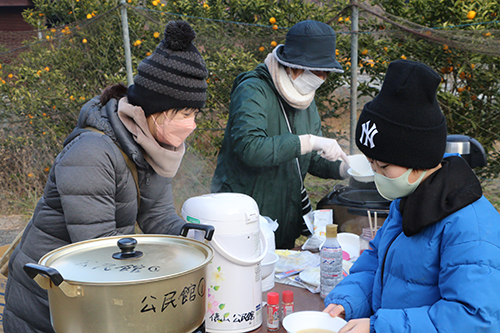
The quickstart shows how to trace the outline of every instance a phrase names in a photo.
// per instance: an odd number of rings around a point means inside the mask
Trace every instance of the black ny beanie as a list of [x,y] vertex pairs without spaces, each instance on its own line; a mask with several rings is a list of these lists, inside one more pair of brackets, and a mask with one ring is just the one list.
[[127,95],[129,103],[142,107],[146,116],[171,109],[192,108],[201,108],[205,105],[207,84],[205,79],[208,75],[204,60],[192,42],[196,36],[195,32],[186,21],[169,21],[166,26],[163,39],[152,54],[139,63],[137,74],[134,79],[134,84],[128,88]]
[[356,146],[369,158],[413,169],[429,169],[438,165],[441,161],[445,152],[447,132],[445,118],[438,104],[436,93],[437,88],[441,81],[440,76],[432,69],[426,65],[415,61],[399,60],[390,63],[385,78],[381,91],[372,101],[366,104],[358,120],[356,128]]

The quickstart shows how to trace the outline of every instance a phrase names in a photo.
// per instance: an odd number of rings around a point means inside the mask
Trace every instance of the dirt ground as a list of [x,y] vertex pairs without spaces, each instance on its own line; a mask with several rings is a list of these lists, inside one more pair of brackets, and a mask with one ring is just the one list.
[[0,215],[0,246],[6,245],[11,243],[15,238],[24,228],[29,220],[29,216],[17,215],[4,216]]

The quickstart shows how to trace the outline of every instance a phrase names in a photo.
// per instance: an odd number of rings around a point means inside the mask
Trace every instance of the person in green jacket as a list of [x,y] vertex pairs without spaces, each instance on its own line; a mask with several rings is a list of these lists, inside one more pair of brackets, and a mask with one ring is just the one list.
[[347,177],[347,158],[335,139],[322,138],[321,121],[314,99],[316,89],[323,83],[331,72],[342,73],[342,67],[336,60],[336,34],[328,24],[310,20],[297,23],[288,31],[284,45],[279,45],[268,55],[263,64],[259,64],[254,70],[240,74],[235,80],[232,88],[229,117],[212,184],[212,192],[231,192],[247,194],[257,202],[261,214],[277,221],[279,226],[275,234],[276,248],[290,249],[294,247],[296,238],[308,232],[302,216],[312,210],[302,181],[307,173],[323,178],[341,179]]

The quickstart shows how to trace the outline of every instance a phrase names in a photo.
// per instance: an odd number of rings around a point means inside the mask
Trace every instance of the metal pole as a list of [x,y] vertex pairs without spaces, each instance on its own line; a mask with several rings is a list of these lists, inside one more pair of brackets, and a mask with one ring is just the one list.
[[122,22],[122,27],[124,43],[125,59],[126,63],[127,79],[127,86],[133,85],[133,75],[132,66],[131,53],[129,33],[128,26],[128,22],[126,5],[125,0],[121,0],[121,9],[120,7]]
[[352,7],[351,42],[351,79],[350,102],[350,153],[351,155],[355,154],[355,135],[357,119],[357,82],[358,60],[358,24],[359,12],[357,4],[357,0],[351,0]]

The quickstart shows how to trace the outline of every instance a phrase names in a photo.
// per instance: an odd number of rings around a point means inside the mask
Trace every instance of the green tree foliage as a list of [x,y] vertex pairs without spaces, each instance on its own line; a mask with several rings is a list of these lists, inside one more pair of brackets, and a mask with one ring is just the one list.
[[[37,36],[26,42],[26,47],[20,51],[0,53],[0,183],[3,190],[1,200],[8,203],[9,198],[30,195],[34,197],[40,195],[53,159],[62,148],[63,140],[73,128],[82,105],[109,84],[126,81],[126,74],[119,0],[34,0],[35,7],[24,12],[24,18],[38,30]],[[127,0],[126,4],[132,52],[133,69],[152,52],[163,37],[163,30],[167,20],[180,19],[188,21],[197,32],[196,44],[203,56],[209,69],[207,105],[198,122],[198,131],[190,138],[192,148],[208,157],[214,157],[222,141],[223,131],[228,114],[229,96],[234,78],[243,71],[251,70],[267,56],[277,44],[283,43],[289,27],[302,20],[313,19],[330,23],[337,33],[337,58],[345,69],[344,75],[330,75],[326,83],[317,92],[318,104],[324,123],[325,136],[341,138],[345,134],[330,125],[329,118],[338,117],[338,111],[345,111],[349,101],[348,96],[337,96],[333,92],[349,85],[351,72],[350,43],[350,10],[340,11],[350,3],[346,0],[319,3],[299,0],[278,1],[260,0],[151,1]],[[467,134],[481,142],[489,153],[489,167],[481,171],[486,175],[496,175],[500,170],[500,158],[492,146],[498,141],[499,125],[499,58],[464,51],[442,43],[432,43],[408,33],[368,13],[361,11],[358,66],[361,74],[370,79],[361,82],[358,89],[361,96],[373,97],[377,93],[388,65],[393,60],[403,58],[421,61],[436,69],[444,78],[438,99],[448,120],[449,132]],[[382,0],[377,4],[389,13],[424,26],[449,29],[451,33],[474,32],[476,40],[498,39],[498,25],[471,25],[455,28],[451,26],[496,20],[499,9],[498,1],[475,0],[438,2],[426,0],[410,1]],[[466,18],[470,10],[477,12],[474,19]]]

